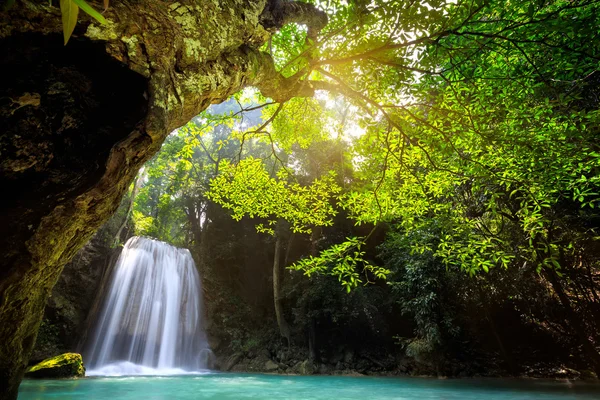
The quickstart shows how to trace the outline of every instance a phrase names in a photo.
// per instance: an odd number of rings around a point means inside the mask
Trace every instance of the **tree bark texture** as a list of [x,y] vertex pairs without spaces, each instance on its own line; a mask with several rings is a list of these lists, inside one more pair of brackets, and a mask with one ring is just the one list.
[[281,300],[281,261],[280,263],[281,255],[282,240],[280,233],[275,233],[275,243],[273,267],[273,282],[274,304],[277,322],[281,336],[287,340],[288,347],[290,344],[290,328],[285,318],[283,307]]
[[555,270],[545,269],[544,275],[550,283],[555,293],[559,299],[565,310],[568,321],[571,325],[573,330],[580,342],[584,351],[585,356],[589,359],[597,376],[600,376],[600,354],[597,349],[590,336],[586,331],[585,325],[580,316],[573,307],[571,301],[565,292],[557,274]]
[[[0,264],[0,399],[16,399],[18,387],[34,343],[46,300],[64,265],[114,211],[142,164],[158,150],[166,136],[213,103],[219,103],[246,86],[257,86],[268,96],[282,100],[293,95],[291,89],[307,91],[305,86],[291,85],[275,71],[271,57],[258,49],[282,23],[293,22],[312,24],[311,32],[322,27],[325,15],[310,6],[282,7],[272,0],[211,0],[201,1],[127,0],[112,2],[105,15],[109,23],[101,26],[83,13],[67,46],[63,46],[61,18],[57,2],[50,6],[46,0],[18,0],[8,11],[0,13],[1,84],[0,89],[0,182],[3,194],[0,206],[0,249],[3,255]],[[91,2],[97,10],[102,4]]]

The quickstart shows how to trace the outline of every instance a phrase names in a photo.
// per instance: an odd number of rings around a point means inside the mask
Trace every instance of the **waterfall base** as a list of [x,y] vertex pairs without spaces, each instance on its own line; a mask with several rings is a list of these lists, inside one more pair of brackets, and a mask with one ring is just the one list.
[[162,376],[185,375],[200,375],[210,373],[209,370],[188,371],[180,368],[154,368],[126,361],[124,361],[105,365],[99,368],[87,371],[85,376]]
[[89,352],[84,358],[89,361],[88,375],[105,376],[144,375],[179,375],[204,372],[210,364],[212,357],[203,328],[202,307],[202,288],[199,275],[190,252],[186,249],[180,249],[163,242],[141,237],[132,237],[127,242],[116,264],[100,317],[89,347]]

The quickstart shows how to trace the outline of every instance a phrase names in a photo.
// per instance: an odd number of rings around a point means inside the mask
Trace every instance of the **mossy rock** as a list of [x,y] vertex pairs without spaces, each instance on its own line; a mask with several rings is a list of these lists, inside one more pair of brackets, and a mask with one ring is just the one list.
[[85,377],[85,370],[83,363],[82,356],[77,353],[66,353],[47,359],[26,370],[25,376],[29,378],[70,378]]

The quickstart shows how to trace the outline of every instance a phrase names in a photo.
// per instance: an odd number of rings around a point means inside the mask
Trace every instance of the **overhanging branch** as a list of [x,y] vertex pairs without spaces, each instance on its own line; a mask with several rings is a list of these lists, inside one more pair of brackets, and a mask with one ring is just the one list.
[[260,22],[265,29],[272,32],[277,30],[289,23],[294,23],[306,25],[308,29],[308,37],[315,40],[319,32],[324,28],[328,21],[327,14],[317,8],[312,4],[300,2],[279,0],[269,0],[260,18]]

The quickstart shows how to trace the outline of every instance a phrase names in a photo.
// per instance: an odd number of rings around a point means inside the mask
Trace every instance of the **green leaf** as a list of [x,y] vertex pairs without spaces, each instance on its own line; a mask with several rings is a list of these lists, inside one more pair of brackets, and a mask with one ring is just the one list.
[[60,6],[62,17],[63,31],[64,41],[64,45],[66,45],[72,34],[75,26],[77,22],[77,19],[79,8],[72,0],[60,0]]
[[[82,10],[102,24],[106,24],[106,19],[98,12],[94,9],[87,3],[83,0],[72,0],[75,4],[81,8]],[[62,5],[62,0],[61,3]]]

